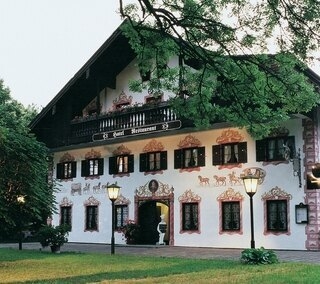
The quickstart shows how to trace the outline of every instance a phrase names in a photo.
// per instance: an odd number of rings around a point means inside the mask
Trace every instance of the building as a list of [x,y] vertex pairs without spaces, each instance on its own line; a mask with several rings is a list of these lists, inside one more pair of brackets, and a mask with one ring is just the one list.
[[[53,224],[69,223],[73,226],[69,238],[70,242],[109,243],[111,236],[111,203],[106,193],[106,185],[116,183],[121,186],[120,197],[115,201],[116,244],[126,243],[120,229],[129,219],[139,224],[142,231],[141,244],[156,244],[159,240],[157,229],[161,214],[166,224],[164,240],[168,245],[232,248],[244,248],[250,245],[250,200],[245,191],[241,176],[251,174],[259,177],[258,191],[253,198],[253,205],[256,246],[275,249],[319,250],[320,218],[320,190],[317,185],[317,168],[319,160],[318,110],[314,110],[310,117],[295,115],[268,138],[254,141],[244,129],[231,128],[225,123],[214,124],[210,130],[200,131],[193,128],[189,121],[179,119],[167,104],[168,94],[162,93],[156,96],[147,92],[132,94],[127,86],[129,80],[140,76],[135,64],[135,55],[119,28],[113,34],[42,111],[32,123],[32,132],[51,149],[53,157],[51,177],[59,183],[57,194],[58,213],[53,216]],[[310,70],[306,73],[315,84],[320,85],[320,78]]]

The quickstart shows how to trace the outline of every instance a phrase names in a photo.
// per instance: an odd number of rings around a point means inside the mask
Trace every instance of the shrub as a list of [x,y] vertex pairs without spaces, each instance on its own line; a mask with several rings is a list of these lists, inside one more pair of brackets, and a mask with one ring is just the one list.
[[140,226],[133,221],[134,220],[128,220],[127,222],[121,229],[122,232],[127,244],[135,244],[139,243],[140,239]]
[[262,247],[258,249],[253,249],[253,248],[242,251],[240,260],[242,263],[249,264],[270,264],[277,263],[278,259],[274,251],[270,250],[267,250]]
[[56,227],[51,225],[48,225],[41,227],[37,235],[39,241],[42,246],[42,247],[53,246],[61,246],[68,241],[67,237],[70,230],[70,226],[64,225],[56,226]]

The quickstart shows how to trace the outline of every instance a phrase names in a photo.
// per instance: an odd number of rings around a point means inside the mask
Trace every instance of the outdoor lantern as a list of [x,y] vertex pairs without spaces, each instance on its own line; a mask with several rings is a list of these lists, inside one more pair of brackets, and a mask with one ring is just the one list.
[[252,196],[256,193],[258,184],[259,177],[253,175],[250,175],[242,177],[246,193],[250,196]]
[[115,209],[114,205],[115,201],[118,197],[121,187],[116,184],[110,184],[112,185],[107,185],[107,188],[108,196],[112,203],[112,223],[111,248],[111,254],[114,254],[115,250],[115,240],[114,236],[115,224]]
[[115,201],[118,197],[119,192],[121,187],[116,184],[110,184],[112,185],[107,185],[107,188],[108,196],[111,201]]
[[258,184],[259,177],[255,175],[248,175],[242,177],[246,193],[249,195],[250,199],[250,207],[251,233],[251,248],[255,248],[254,231],[253,211],[253,195],[256,193]]
[[19,250],[22,250],[23,230],[22,232],[23,227],[23,223],[22,222],[23,218],[22,208],[25,203],[25,196],[21,195],[20,195],[18,196],[17,197],[17,201],[19,205],[19,219],[18,223],[19,231]]

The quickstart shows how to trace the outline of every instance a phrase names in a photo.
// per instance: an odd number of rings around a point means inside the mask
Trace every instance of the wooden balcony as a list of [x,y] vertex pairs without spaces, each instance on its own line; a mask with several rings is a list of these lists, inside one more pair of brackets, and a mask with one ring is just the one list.
[[71,121],[70,130],[71,135],[69,138],[69,144],[76,144],[90,142],[103,139],[105,140],[109,137],[116,137],[125,135],[130,131],[142,134],[143,132],[147,133],[149,128],[146,126],[152,126],[152,129],[157,129],[160,127],[164,128],[166,127],[181,128],[181,123],[173,111],[166,102],[163,102],[155,105],[145,105],[138,107],[132,107],[114,111],[104,115],[94,116],[86,118],[75,119]]

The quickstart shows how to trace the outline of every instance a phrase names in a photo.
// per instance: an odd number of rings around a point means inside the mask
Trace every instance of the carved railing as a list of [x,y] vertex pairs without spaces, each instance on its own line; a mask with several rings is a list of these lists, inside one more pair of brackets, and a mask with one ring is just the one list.
[[75,144],[93,141],[92,140],[92,135],[99,133],[113,131],[142,126],[173,121],[177,119],[176,115],[170,107],[165,103],[152,106],[146,106],[126,108],[118,111],[114,111],[104,115],[94,116],[86,118],[81,118],[71,121],[70,130],[71,135],[69,138],[69,144]]

